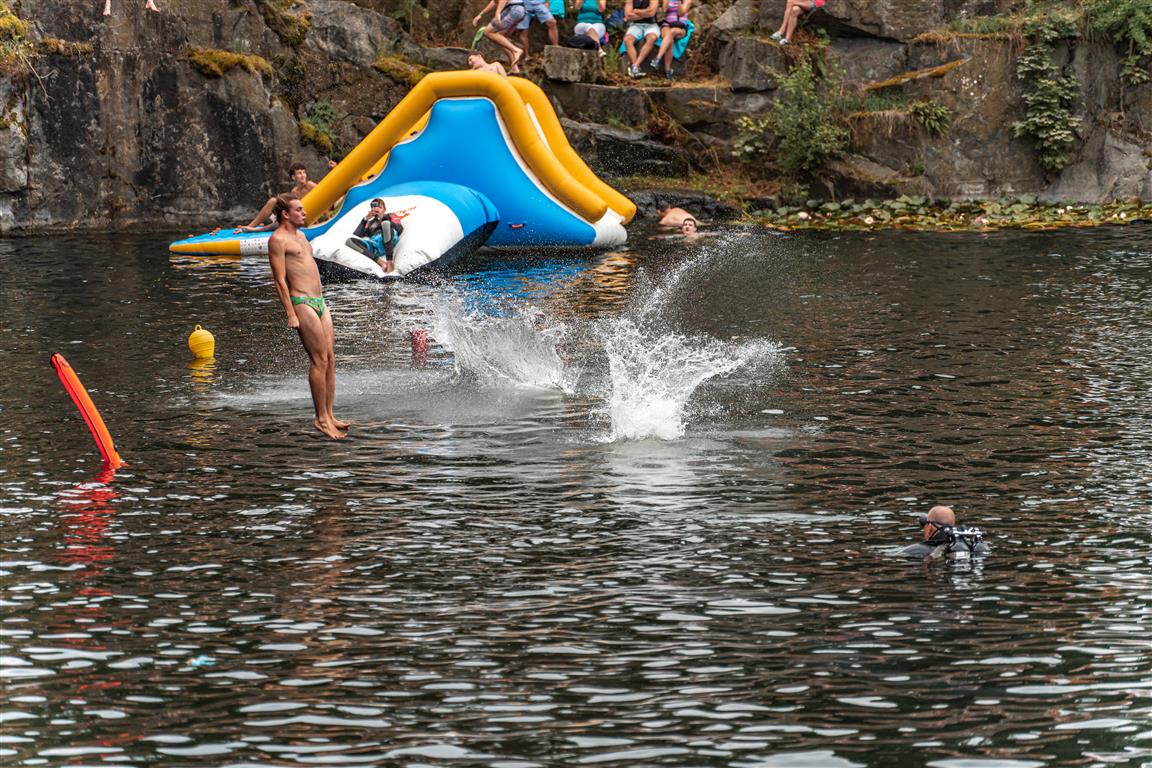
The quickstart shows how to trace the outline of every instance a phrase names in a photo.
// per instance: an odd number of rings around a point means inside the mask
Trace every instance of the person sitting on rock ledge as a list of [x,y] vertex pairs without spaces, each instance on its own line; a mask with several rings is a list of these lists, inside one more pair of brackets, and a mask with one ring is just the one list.
[[[657,0],[625,0],[624,9],[624,21],[629,24],[623,39],[623,45],[629,61],[628,74],[633,78],[640,78],[644,76],[641,66],[645,59],[650,55],[662,31],[656,22]],[[643,40],[641,48],[637,51],[636,42]]]
[[500,62],[487,62],[479,51],[471,51],[467,58],[470,69],[480,71],[490,72],[502,76],[507,76],[507,72]]
[[672,80],[672,65],[675,54],[674,47],[675,43],[689,34],[690,30],[687,14],[691,4],[691,0],[665,0],[662,11],[664,18],[659,22],[661,38],[659,48],[651,63],[652,68],[658,70],[662,62],[664,75],[667,80]]
[[604,21],[604,14],[606,10],[606,0],[582,0],[578,8],[574,33],[575,37],[586,36],[594,41],[596,49],[601,57],[605,55],[600,42],[605,38],[607,30]]
[[771,35],[770,39],[781,45],[789,45],[799,19],[802,14],[812,12],[822,8],[826,5],[826,0],[786,0],[786,9],[779,30]]
[[[146,0],[145,5],[145,9],[154,12],[159,12],[160,10],[155,4],[154,0]],[[102,16],[111,16],[111,0],[105,0]]]

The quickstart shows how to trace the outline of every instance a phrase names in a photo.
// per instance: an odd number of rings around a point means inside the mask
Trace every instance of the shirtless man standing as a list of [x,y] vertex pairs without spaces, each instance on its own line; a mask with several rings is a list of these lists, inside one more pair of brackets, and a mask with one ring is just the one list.
[[345,438],[349,423],[337,420],[333,413],[335,379],[333,323],[322,294],[322,286],[310,243],[299,229],[307,223],[303,203],[293,194],[276,197],[272,211],[279,225],[268,242],[269,260],[278,297],[287,315],[287,326],[296,329],[310,360],[308,379],[316,414],[314,426],[331,439]]

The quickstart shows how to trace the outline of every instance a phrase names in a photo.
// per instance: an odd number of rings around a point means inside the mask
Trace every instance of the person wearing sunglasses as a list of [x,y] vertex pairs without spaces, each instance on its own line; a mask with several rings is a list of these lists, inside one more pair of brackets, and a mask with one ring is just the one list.
[[978,528],[958,528],[954,511],[950,507],[939,505],[931,508],[927,514],[921,514],[918,519],[919,524],[922,529],[922,541],[901,549],[898,554],[905,557],[941,557],[949,554],[971,556],[988,554],[991,550],[983,540],[983,534]]

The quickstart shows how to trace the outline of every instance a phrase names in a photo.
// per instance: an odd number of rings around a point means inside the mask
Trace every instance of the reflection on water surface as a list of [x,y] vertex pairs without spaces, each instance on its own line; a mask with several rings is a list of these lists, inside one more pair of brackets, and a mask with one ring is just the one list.
[[[1086,232],[974,235],[731,236],[689,246],[639,239],[629,252],[555,259],[499,258],[433,284],[332,286],[338,333],[338,412],[358,422],[350,440],[330,445],[307,432],[310,408],[298,343],[280,320],[260,261],[170,259],[162,237],[120,236],[0,241],[4,387],[0,387],[3,763],[14,765],[491,765],[942,766],[946,768],[1148,764],[1152,759],[1148,496],[1152,488],[1152,229],[1134,228]],[[917,535],[913,516],[934,502],[955,503],[962,520],[990,531],[994,556],[973,564],[931,568],[885,556]],[[102,409],[129,466],[112,477],[98,475],[89,439],[47,364],[53,350],[66,354]],[[653,393],[700,358],[713,366],[680,400],[674,439],[628,440],[616,427]],[[190,367],[183,340],[197,322],[217,335],[216,363]],[[411,367],[409,329],[439,328],[427,368]],[[640,425],[659,435],[671,412],[655,408]],[[613,353],[630,360],[626,379],[615,376]]]

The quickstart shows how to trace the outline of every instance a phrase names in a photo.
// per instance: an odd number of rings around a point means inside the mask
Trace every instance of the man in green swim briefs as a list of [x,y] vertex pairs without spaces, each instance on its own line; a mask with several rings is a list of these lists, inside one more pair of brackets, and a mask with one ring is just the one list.
[[314,426],[329,438],[338,439],[345,437],[349,424],[339,420],[332,414],[335,388],[334,333],[331,317],[322,295],[322,286],[310,243],[300,230],[306,223],[306,214],[300,198],[292,195],[282,195],[276,198],[272,213],[279,224],[268,242],[269,260],[274,282],[280,302],[286,313],[288,327],[296,329],[310,360],[308,379],[315,410]]

